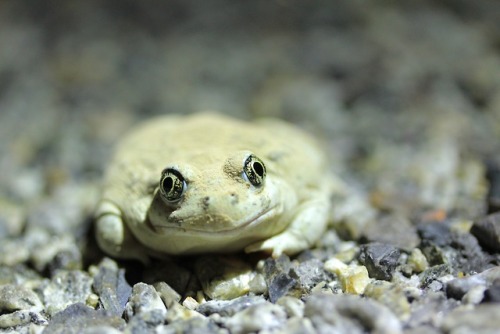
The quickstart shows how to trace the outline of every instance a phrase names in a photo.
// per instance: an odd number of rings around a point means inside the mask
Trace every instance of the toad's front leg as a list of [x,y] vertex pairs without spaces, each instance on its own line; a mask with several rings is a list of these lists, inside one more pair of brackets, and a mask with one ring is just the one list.
[[149,263],[149,258],[143,246],[138,242],[124,222],[122,216],[120,209],[113,203],[109,201],[104,200],[99,203],[96,213],[96,237],[99,247],[108,254],[114,257],[126,259],[135,259],[145,263]]

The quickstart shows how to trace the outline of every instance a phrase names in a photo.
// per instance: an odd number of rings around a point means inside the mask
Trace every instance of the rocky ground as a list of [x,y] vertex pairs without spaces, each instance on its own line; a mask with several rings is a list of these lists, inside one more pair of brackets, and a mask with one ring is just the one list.
[[[369,333],[496,333],[500,326],[500,3],[495,0],[457,1],[246,1],[68,1],[1,1],[0,6],[0,333],[181,333]],[[99,184],[113,147],[122,134],[140,120],[161,113],[188,113],[202,109],[214,109],[246,119],[267,115],[284,118],[312,132],[326,145],[333,170],[351,185],[354,197],[334,199],[341,212],[315,248],[291,258],[284,256],[277,259],[239,254],[154,261],[151,265],[109,259],[97,249],[92,231],[92,212],[99,195]]]

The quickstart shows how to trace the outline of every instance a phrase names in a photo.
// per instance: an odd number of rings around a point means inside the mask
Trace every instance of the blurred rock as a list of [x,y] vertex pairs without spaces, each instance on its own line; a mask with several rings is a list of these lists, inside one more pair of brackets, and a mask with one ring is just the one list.
[[481,219],[476,220],[471,228],[470,233],[476,237],[481,245],[486,249],[496,253],[500,252],[500,213],[496,213],[487,216]]

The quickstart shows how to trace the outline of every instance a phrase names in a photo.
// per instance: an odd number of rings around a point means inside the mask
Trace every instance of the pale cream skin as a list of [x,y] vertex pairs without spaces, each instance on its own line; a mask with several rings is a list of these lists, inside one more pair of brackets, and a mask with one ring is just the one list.
[[[149,256],[196,254],[211,252],[223,253],[243,250],[247,252],[266,251],[276,257],[283,253],[291,255],[311,247],[325,230],[330,212],[331,177],[325,157],[312,138],[302,131],[282,121],[269,119],[247,122],[212,113],[202,113],[189,116],[164,116],[153,119],[139,126],[122,140],[107,171],[103,194],[96,213],[96,233],[98,244],[106,253],[119,258],[137,259],[147,262]],[[173,180],[179,182],[172,188]]]

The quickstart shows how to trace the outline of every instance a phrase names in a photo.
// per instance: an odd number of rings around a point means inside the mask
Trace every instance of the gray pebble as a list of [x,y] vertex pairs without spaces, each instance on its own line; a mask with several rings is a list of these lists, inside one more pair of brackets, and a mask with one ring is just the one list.
[[97,274],[95,275],[93,283],[93,289],[99,296],[100,303],[103,308],[114,315],[121,316],[132,291],[132,289],[125,279],[123,269],[118,269],[117,263],[106,257],[99,265]]
[[175,303],[179,303],[181,299],[181,296],[172,288],[166,283],[164,282],[159,282],[153,285],[155,289],[159,294],[161,298],[166,306],[168,308]]
[[470,233],[476,237],[481,245],[485,248],[493,252],[500,252],[500,212],[493,214],[489,215],[481,219],[476,220],[471,228]]
[[269,299],[273,303],[283,296],[287,294],[291,291],[299,287],[298,276],[293,268],[292,264],[288,256],[283,254],[277,259],[269,258],[264,261],[264,272],[265,278],[268,288]]
[[389,244],[402,250],[410,251],[419,245],[420,240],[415,227],[408,218],[397,215],[386,215],[370,223],[363,229],[361,241],[376,242],[384,244]]
[[444,265],[438,265],[431,267],[427,269],[419,275],[421,283],[421,287],[423,288],[427,288],[428,287],[435,281],[446,275],[452,274],[453,270],[451,266],[447,264],[442,264]]
[[186,320],[181,320],[175,321],[169,324],[164,326],[158,327],[156,333],[159,334],[176,334],[180,333],[199,334],[229,334],[228,329],[223,328],[219,328],[215,322],[211,319],[198,317],[194,317]]
[[145,313],[149,314],[144,316],[145,318],[149,317],[151,322],[155,322],[159,315],[163,320],[167,312],[167,310],[159,295],[153,286],[143,283],[136,283],[132,289],[132,294],[125,308],[125,315],[127,319],[132,319],[135,315]]
[[360,253],[358,259],[367,269],[371,278],[390,281],[398,263],[400,252],[397,248],[389,244],[375,243],[369,243],[360,247]]
[[497,333],[500,328],[500,304],[482,304],[473,309],[466,309],[458,308],[446,316],[443,321],[441,327],[442,330],[447,333]]
[[0,328],[6,328],[18,326],[27,324],[32,323],[36,325],[47,325],[48,323],[47,319],[37,312],[22,310],[24,311],[17,311],[12,313],[0,315]]
[[260,296],[244,296],[229,301],[217,300],[213,300],[203,303],[197,307],[196,311],[202,314],[206,315],[210,315],[216,313],[222,316],[231,316],[251,306],[265,303],[266,302],[264,298]]
[[22,286],[14,285],[4,285],[0,287],[0,312],[10,312],[20,310],[24,310],[39,311],[43,309],[43,305],[39,298],[37,294],[31,290]]
[[462,278],[457,278],[450,281],[446,283],[446,292],[449,297],[454,298],[460,300],[468,292],[473,288],[478,286],[482,286],[486,289],[492,286],[496,282],[500,282],[500,267],[494,267],[477,274]]
[[402,333],[402,325],[396,316],[386,307],[372,300],[350,295],[312,295],[306,299],[304,313],[304,317],[310,318],[315,327],[319,333],[367,333],[365,332],[396,334]]
[[81,303],[77,303],[69,306],[65,309],[55,314],[52,318],[49,324],[44,331],[44,333],[51,334],[79,333],[88,328],[92,328],[106,326],[112,327],[121,330],[123,330],[125,326],[125,321],[117,316],[111,315],[104,310],[95,310]]
[[228,328],[231,333],[238,334],[262,331],[268,331],[280,329],[285,325],[287,316],[285,310],[280,306],[267,302],[265,303],[251,306],[235,314],[230,318],[223,319],[224,326]]
[[91,292],[92,279],[86,272],[78,271],[60,271],[53,277],[51,281],[45,283],[45,284],[41,291],[46,307],[46,311],[50,316],[57,312],[61,311],[70,305],[76,303],[80,303],[85,304],[92,291]]
[[304,292],[308,292],[320,282],[329,282],[334,279],[334,275],[324,269],[324,263],[318,259],[313,258],[302,262],[294,269],[295,273],[298,277],[298,281],[304,291]]

